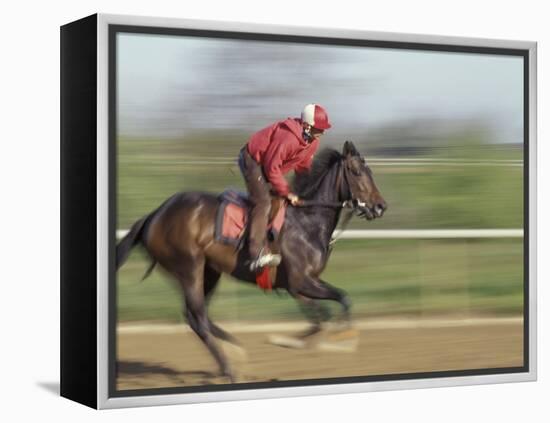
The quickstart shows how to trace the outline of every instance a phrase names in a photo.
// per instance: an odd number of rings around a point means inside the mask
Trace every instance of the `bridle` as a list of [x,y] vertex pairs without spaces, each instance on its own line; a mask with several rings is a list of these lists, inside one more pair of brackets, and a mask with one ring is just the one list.
[[346,159],[341,159],[339,164],[340,168],[337,178],[338,193],[340,198],[349,198],[343,201],[332,202],[309,200],[303,200],[297,205],[294,207],[324,207],[342,209],[349,209],[345,216],[341,218],[338,224],[338,228],[333,233],[329,242],[328,248],[331,249],[334,244],[342,235],[354,214],[362,218],[367,212],[367,208],[366,203],[359,200],[357,195],[354,194],[352,186],[349,182],[348,177],[348,170],[344,160]]
[[345,163],[343,158],[341,163],[342,171],[345,183],[346,184],[340,184],[347,186],[348,192],[348,196],[351,202],[353,210],[358,217],[362,217],[368,213],[370,213],[368,209],[367,204],[359,199],[359,195],[354,191],[354,186],[350,183],[348,174],[349,170]]
[[303,200],[294,207],[314,207],[343,208],[351,209],[351,212],[355,212],[360,217],[364,216],[367,211],[367,207],[366,203],[359,200],[358,196],[353,192],[354,190],[349,182],[347,165],[345,163],[345,159],[341,159],[339,164],[340,170],[337,179],[338,192],[340,198],[347,198],[347,200],[334,202],[310,200]]

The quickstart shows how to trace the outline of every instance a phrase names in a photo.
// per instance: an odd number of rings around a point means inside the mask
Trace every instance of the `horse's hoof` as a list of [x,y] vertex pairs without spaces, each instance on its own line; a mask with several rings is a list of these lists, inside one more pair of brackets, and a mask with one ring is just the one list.
[[303,332],[298,335],[298,338],[305,340],[307,340],[321,333],[323,329],[323,327],[319,325],[316,325]]
[[338,352],[353,352],[357,351],[359,344],[359,331],[350,327],[349,329],[342,330],[329,333],[317,344],[316,348],[323,351]]
[[234,373],[229,371],[225,371],[222,376],[228,379],[229,383],[237,383],[239,379]]
[[269,335],[268,340],[269,343],[278,346],[286,348],[299,349],[306,348],[307,344],[305,340],[295,337],[291,336],[279,335]]
[[232,343],[226,342],[221,342],[221,344],[223,351],[230,359],[238,362],[239,363],[246,363],[248,360],[248,356],[246,350],[242,347],[238,345]]

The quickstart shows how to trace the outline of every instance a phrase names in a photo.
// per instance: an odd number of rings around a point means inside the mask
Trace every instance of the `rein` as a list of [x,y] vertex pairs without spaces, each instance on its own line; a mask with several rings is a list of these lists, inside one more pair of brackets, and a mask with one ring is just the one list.
[[[352,218],[357,206],[363,205],[357,200],[351,198],[350,200],[331,202],[327,201],[301,200],[295,207],[316,207],[339,208],[343,209],[345,208],[349,209],[348,213],[338,222],[338,227],[334,230],[329,243],[328,248],[331,249],[336,242],[341,236]],[[342,167],[342,174],[339,173],[337,183],[341,192],[342,188],[342,178],[348,189],[348,195],[353,195],[349,187],[349,183],[347,180],[346,172],[344,167]]]
[[316,207],[339,208],[354,208],[352,201],[348,200],[341,202],[329,202],[323,201],[305,200],[301,200],[295,207]]
[[[356,205],[353,199],[342,201],[328,201],[306,200],[302,200],[294,207],[316,207],[339,208],[355,208]],[[345,169],[343,165],[342,161],[340,161],[338,174],[336,182],[337,189],[339,193],[340,198],[345,198],[350,196],[349,187],[347,191],[342,192],[343,188],[343,185],[349,186],[346,175]]]

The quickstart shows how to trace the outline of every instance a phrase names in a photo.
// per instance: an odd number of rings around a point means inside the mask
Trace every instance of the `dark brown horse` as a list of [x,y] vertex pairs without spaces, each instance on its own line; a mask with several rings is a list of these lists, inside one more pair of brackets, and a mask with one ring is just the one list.
[[[369,220],[382,216],[386,208],[386,204],[375,184],[370,168],[351,142],[346,141],[342,154],[335,150],[327,149],[318,154],[309,174],[297,174],[293,184],[294,192],[305,201],[306,207],[289,207],[284,225],[279,235],[279,243],[282,260],[278,268],[274,288],[286,290],[309,309],[313,325],[312,332],[318,330],[323,320],[323,308],[316,300],[335,300],[343,307],[343,318],[349,322],[350,316],[350,302],[345,292],[328,284],[319,277],[326,266],[330,251],[329,242],[339,219],[344,202],[350,202],[358,215]],[[220,367],[222,374],[235,381],[226,358],[215,342],[213,336],[237,344],[236,339],[212,322],[207,315],[207,305],[223,271],[245,282],[255,283],[255,274],[248,269],[247,246],[237,251],[233,247],[216,242],[214,238],[215,217],[219,204],[218,196],[197,191],[175,194],[153,212],[136,222],[128,233],[117,245],[117,270],[124,263],[133,247],[141,243],[153,261],[147,276],[157,262],[178,281],[182,289],[185,306],[184,314],[189,324],[210,351]]]

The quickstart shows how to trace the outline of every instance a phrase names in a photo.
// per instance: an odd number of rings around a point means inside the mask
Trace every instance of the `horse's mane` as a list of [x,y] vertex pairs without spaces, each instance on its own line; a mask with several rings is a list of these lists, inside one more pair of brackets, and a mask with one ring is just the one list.
[[333,165],[343,157],[338,151],[330,148],[326,148],[316,155],[316,156],[309,172],[296,173],[292,183],[293,192],[300,197],[307,199],[317,192],[319,185]]

